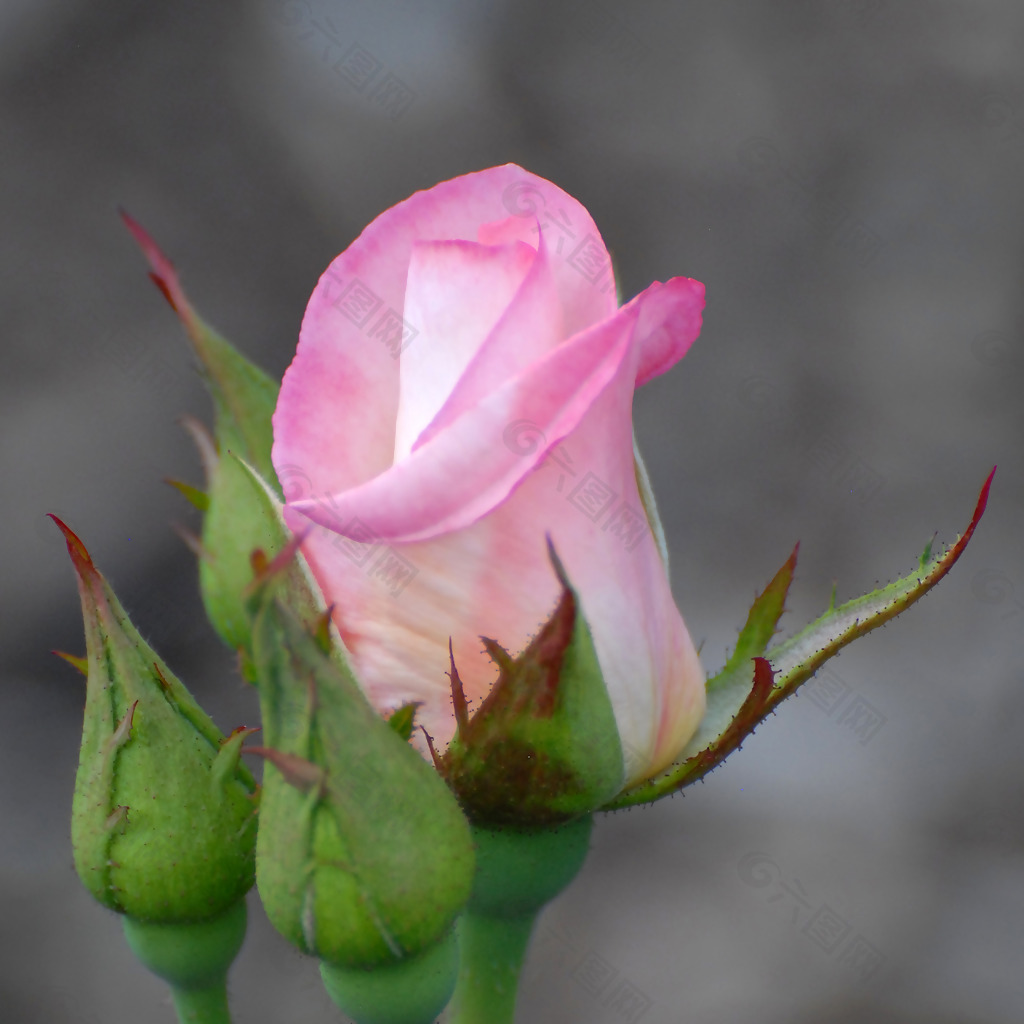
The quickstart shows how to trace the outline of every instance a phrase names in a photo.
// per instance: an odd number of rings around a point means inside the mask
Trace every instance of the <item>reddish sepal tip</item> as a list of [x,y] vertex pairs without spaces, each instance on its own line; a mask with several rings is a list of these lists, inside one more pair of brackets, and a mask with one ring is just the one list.
[[262,727],[254,727],[238,726],[232,730],[230,734],[221,741],[221,746],[238,736],[241,735],[243,739],[250,735],[260,731]]
[[160,249],[147,231],[123,208],[118,209],[119,214],[152,268],[149,276],[157,286],[173,309],[180,314],[184,314],[185,308],[177,279],[177,274],[173,265]]
[[469,723],[468,704],[460,677],[456,667],[454,659],[452,640],[450,636],[449,643],[450,670],[447,674],[450,680],[452,704],[458,730],[464,730]]
[[83,571],[95,572],[95,566],[85,546],[78,536],[59,518],[55,514],[48,513],[49,518],[53,520],[64,536],[70,556],[76,567]]

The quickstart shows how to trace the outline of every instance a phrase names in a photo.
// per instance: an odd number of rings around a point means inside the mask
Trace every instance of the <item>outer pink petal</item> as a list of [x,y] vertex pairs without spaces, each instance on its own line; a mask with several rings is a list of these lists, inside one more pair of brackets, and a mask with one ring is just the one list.
[[404,313],[406,322],[415,326],[417,336],[401,356],[399,401],[394,460],[398,461],[407,456],[416,440],[446,402],[449,395],[514,298],[538,256],[535,249],[523,242],[492,246],[460,241],[416,242],[409,267]]
[[[497,506],[537,465],[548,448],[575,428],[632,348],[637,309],[624,309],[616,317],[570,340],[495,391],[402,461],[363,485],[322,498],[308,498],[291,505],[317,523],[344,535],[366,529],[384,540],[411,543],[467,527]],[[525,423],[545,438],[545,445],[524,453],[514,440]]]
[[[676,279],[666,284],[654,284],[609,320],[571,339],[487,396],[403,460],[365,484],[324,497],[309,497],[291,505],[314,521],[345,536],[368,530],[381,539],[406,543],[423,540],[466,527],[494,509],[531,473],[552,446],[576,428],[602,391],[615,376],[628,352],[633,366],[645,355],[648,338],[637,333],[639,323],[649,332],[674,339],[675,359],[684,353],[695,336],[691,332],[665,332],[664,324],[680,319],[688,323],[692,292],[688,279]],[[544,442],[525,452],[516,441],[525,424]],[[663,363],[667,345],[656,350]],[[623,422],[628,429],[631,421],[627,411]],[[656,316],[647,311],[655,306]]]
[[[703,283],[687,278],[674,278],[662,287],[652,286],[641,295],[648,296],[644,301],[637,329],[638,336],[643,339],[639,355],[636,383],[638,387],[672,367],[686,352],[699,335],[702,324],[702,312],[705,302],[705,289]],[[658,291],[651,295],[652,288]]]
[[520,170],[518,176],[503,192],[503,205],[514,217],[480,226],[478,240],[492,244],[517,238],[529,241],[538,249],[542,238],[550,255],[552,270],[565,312],[567,334],[574,334],[614,313],[618,305],[611,260],[597,227],[583,206],[570,196],[545,181]]
[[[631,409],[635,368],[625,364],[614,382],[605,390],[561,450],[563,465],[571,466],[575,474],[559,489],[562,467],[551,465],[543,518],[579,595],[585,617],[590,625],[624,747],[628,783],[653,774],[669,764],[696,730],[704,711],[704,676],[696,651],[673,599],[665,568],[645,515],[637,488],[633,452]],[[508,528],[524,511],[519,492],[499,511]]]
[[[307,553],[317,577],[335,605],[335,619],[351,651],[357,674],[373,703],[384,711],[413,699],[424,703],[420,718],[439,744],[448,741],[454,729],[445,670],[448,638],[452,638],[457,665],[471,700],[481,701],[495,680],[495,669],[480,647],[479,635],[491,635],[514,652],[522,649],[553,608],[559,588],[547,558],[545,536],[550,533],[581,598],[584,614],[590,624],[625,747],[628,780],[640,779],[669,763],[693,733],[703,712],[703,672],[674,601],[637,492],[633,465],[630,408],[637,351],[620,361],[617,372],[573,433],[505,502],[470,527],[426,542],[389,545],[368,535],[371,542],[360,546],[317,527],[307,543]],[[292,527],[299,528],[305,519],[289,508]]]
[[399,387],[397,349],[415,344],[414,327],[403,320],[407,271],[414,243],[425,240],[479,240],[481,228],[517,218],[523,229],[504,237],[543,238],[556,258],[553,270],[570,335],[601,321],[615,311],[614,289],[609,287],[608,256],[593,221],[580,203],[551,183],[512,164],[458,177],[416,194],[382,214],[327,269],[311,298],[303,323],[296,357],[284,378],[274,422],[274,462],[284,485],[305,473],[305,492],[335,491],[356,486],[383,471],[392,462]]

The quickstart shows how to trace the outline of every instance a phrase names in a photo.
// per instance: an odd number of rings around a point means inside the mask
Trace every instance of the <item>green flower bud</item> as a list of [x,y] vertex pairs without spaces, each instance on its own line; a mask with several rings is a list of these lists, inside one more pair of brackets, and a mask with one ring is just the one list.
[[340,646],[330,644],[323,618],[306,625],[276,597],[275,565],[270,565],[254,596],[253,648],[267,746],[258,750],[266,759],[257,859],[257,887],[271,923],[295,945],[342,970],[332,985],[348,971],[372,971],[376,980],[354,973],[370,987],[386,991],[390,968],[423,956],[431,977],[440,969],[426,952],[442,944],[452,983],[456,972],[450,928],[470,895],[473,873],[473,848],[469,826],[442,780],[393,727],[371,708],[348,669]]
[[499,670],[498,681],[471,717],[453,659],[450,674],[457,732],[437,764],[473,824],[487,828],[547,829],[589,813],[620,791],[623,779],[623,758],[618,729],[588,625],[579,611],[578,601],[559,559],[550,547],[551,560],[563,588],[558,607],[527,648],[514,659],[493,640],[481,638]]
[[76,534],[53,516],[64,536],[77,575],[85,622],[87,686],[83,736],[72,812],[72,840],[77,873],[94,897],[109,908],[145,922],[193,922],[213,918],[237,902],[253,884],[257,784],[239,760],[242,741],[249,730],[239,729],[226,739],[165,664],[141,638]]
[[201,593],[209,619],[222,639],[233,648],[249,648],[249,619],[242,596],[243,589],[251,581],[250,554],[256,548],[268,549],[274,535],[273,526],[263,511],[251,504],[252,487],[238,458],[246,460],[265,480],[277,483],[271,460],[272,433],[271,420],[280,386],[207,325],[193,309],[180,284],[175,269],[143,228],[125,213],[121,215],[152,267],[152,278],[184,324],[216,409],[213,439],[195,423],[190,429],[200,448],[207,476],[207,491],[203,495],[187,485],[175,484],[204,514],[199,566]]

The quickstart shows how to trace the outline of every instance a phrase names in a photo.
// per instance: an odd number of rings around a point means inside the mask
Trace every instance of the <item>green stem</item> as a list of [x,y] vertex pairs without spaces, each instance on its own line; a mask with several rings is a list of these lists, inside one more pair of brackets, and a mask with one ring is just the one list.
[[491,829],[473,826],[476,855],[476,871],[471,899],[458,925],[460,970],[451,1006],[450,1024],[513,1024],[518,979],[534,923],[540,910],[570,883],[580,869],[588,850],[593,819],[588,815],[557,827],[538,829]]
[[458,969],[458,945],[454,927],[437,942],[416,954],[372,968],[347,967],[322,961],[320,971],[327,993],[334,1003],[357,1024],[433,1024],[450,999],[455,986]]
[[245,902],[242,898],[222,913],[203,921],[187,923],[168,923],[144,921],[125,916],[123,922],[125,938],[136,957],[150,970],[169,983],[179,1020],[183,1024],[230,1024],[226,986],[227,973],[244,940],[247,919]]
[[513,1024],[519,975],[536,916],[534,912],[514,917],[496,917],[467,911],[459,921],[459,941],[462,952],[459,976],[450,1009],[449,1024]]
[[226,985],[222,983],[217,986],[205,989],[185,989],[172,987],[172,997],[179,1021],[183,1024],[231,1024],[228,1005]]

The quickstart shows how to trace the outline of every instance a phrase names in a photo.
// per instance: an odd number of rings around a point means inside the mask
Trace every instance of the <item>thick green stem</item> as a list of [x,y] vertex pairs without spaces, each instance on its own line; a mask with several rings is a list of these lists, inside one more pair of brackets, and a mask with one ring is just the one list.
[[450,1024],[513,1024],[519,975],[536,917],[545,904],[566,887],[577,874],[588,851],[592,820],[589,815],[556,828],[524,830],[472,828],[476,849],[476,871],[471,899],[458,925],[461,965],[451,1007]]
[[357,1024],[432,1024],[451,998],[458,971],[458,945],[455,929],[451,930],[434,945],[410,957],[368,969],[362,969],[321,962],[321,974],[327,993],[335,1004]]
[[216,987],[205,989],[185,989],[172,987],[172,995],[175,1008],[181,1024],[231,1024],[227,996],[226,985],[222,983]]
[[450,1024],[513,1024],[519,975],[536,916],[532,914],[502,918],[467,911],[459,921],[459,942],[462,953],[459,977],[450,1009]]
[[123,918],[124,935],[129,946],[141,962],[170,985],[179,1020],[183,1024],[230,1024],[226,987],[227,973],[243,942],[246,929],[246,906],[243,898],[217,916],[204,921],[189,923],[168,923],[140,921],[127,916]]

